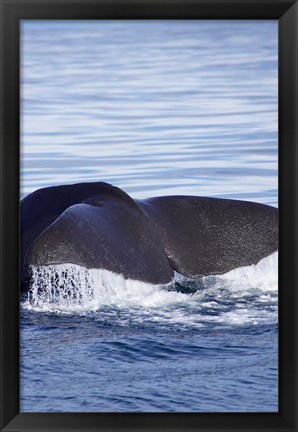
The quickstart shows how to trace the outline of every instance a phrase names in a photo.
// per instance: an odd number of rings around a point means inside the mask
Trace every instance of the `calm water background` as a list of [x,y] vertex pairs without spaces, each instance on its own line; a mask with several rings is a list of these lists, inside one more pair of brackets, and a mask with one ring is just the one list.
[[[41,21],[24,21],[22,25],[21,76],[21,197],[41,187],[84,181],[106,181],[118,186],[135,198],[175,194],[201,195],[249,200],[277,206],[277,22],[231,21]],[[164,288],[126,283],[118,277],[97,275],[96,295],[77,304],[71,301],[23,303],[21,310],[21,411],[278,411],[277,375],[277,254],[253,269],[236,270],[226,278],[207,278],[202,284],[184,280],[185,292],[169,291]]]

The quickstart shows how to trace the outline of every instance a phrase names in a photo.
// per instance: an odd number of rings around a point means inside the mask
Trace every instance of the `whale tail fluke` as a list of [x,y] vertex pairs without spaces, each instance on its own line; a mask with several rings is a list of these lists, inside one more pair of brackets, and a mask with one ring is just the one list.
[[278,209],[270,206],[251,202],[226,199],[184,196],[169,196],[147,199],[140,203],[156,226],[162,239],[172,268],[183,275],[194,278],[214,274],[223,274],[235,268],[255,264],[278,249]]
[[40,266],[55,264],[76,264],[89,268],[102,268],[122,275],[128,279],[133,279],[156,284],[167,284],[173,279],[174,270],[186,276],[195,278],[215,274],[223,274],[235,268],[255,264],[278,249],[278,210],[273,207],[251,202],[202,197],[180,196],[157,197],[144,200],[134,200],[122,190],[101,182],[46,188],[30,195],[21,204],[21,281],[25,281],[26,271],[29,265]]

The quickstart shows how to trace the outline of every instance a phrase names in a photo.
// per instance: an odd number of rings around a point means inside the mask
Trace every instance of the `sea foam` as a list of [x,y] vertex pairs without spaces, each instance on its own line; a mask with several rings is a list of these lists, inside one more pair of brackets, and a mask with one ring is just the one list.
[[204,321],[225,322],[240,324],[247,322],[259,322],[269,317],[276,321],[277,313],[278,273],[278,252],[263,259],[256,265],[238,268],[222,275],[204,277],[196,280],[188,278],[176,273],[173,282],[167,285],[154,285],[134,280],[124,279],[122,275],[118,275],[106,270],[88,269],[77,265],[69,264],[31,267],[33,284],[21,306],[27,309],[41,312],[72,313],[83,313],[100,311],[107,307],[133,312],[135,320],[186,324],[200,326]]

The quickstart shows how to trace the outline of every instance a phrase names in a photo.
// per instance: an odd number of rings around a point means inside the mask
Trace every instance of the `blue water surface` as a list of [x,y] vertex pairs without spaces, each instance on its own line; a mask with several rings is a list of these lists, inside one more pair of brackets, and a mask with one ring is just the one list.
[[[221,197],[248,200],[278,206],[277,177],[278,152],[277,105],[277,21],[53,21],[23,21],[21,27],[21,197],[41,187],[85,181],[106,181],[123,189],[134,198],[179,194]],[[278,324],[277,253],[253,268],[235,270],[225,278],[215,277],[202,281],[181,281],[171,288],[127,283],[114,275],[96,274],[92,295],[82,291],[80,301],[61,295],[52,304],[47,297],[21,300],[21,412],[276,412],[278,408]]]

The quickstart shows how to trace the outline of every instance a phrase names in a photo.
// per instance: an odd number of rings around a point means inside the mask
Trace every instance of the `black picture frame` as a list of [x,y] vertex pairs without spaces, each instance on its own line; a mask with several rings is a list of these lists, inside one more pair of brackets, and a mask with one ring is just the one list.
[[[1,297],[0,301],[1,309],[1,431],[79,431],[84,430],[113,431],[194,431],[298,431],[297,410],[298,403],[297,332],[298,327],[297,278],[297,178],[298,166],[297,162],[298,112],[297,96],[298,64],[297,48],[298,40],[298,6],[295,0],[185,0],[168,1],[84,0],[41,0],[37,1],[17,0],[0,0],[1,8],[1,191]],[[19,155],[20,129],[20,91],[19,87],[20,69],[20,59],[19,22],[26,19],[240,19],[267,19],[279,21],[279,207],[280,215],[279,276],[279,413],[82,413],[20,413],[19,401],[19,239],[20,159]]]

